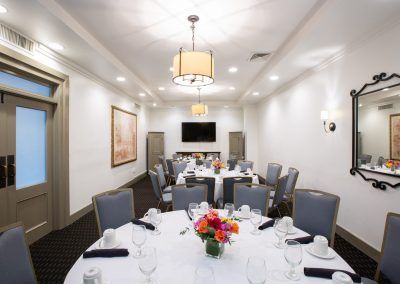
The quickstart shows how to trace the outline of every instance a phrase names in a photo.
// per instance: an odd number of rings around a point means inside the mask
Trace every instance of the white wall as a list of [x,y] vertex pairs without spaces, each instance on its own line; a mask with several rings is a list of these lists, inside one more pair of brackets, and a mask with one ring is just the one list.
[[258,129],[258,111],[256,105],[243,106],[243,120],[245,140],[245,153],[246,159],[254,162],[253,171],[259,173],[258,168],[258,157],[259,159],[258,150],[259,145],[258,140],[259,140]]
[[[267,162],[277,162],[284,165],[284,173],[290,165],[300,170],[298,187],[312,188],[326,191],[339,195],[341,199],[338,220],[338,224],[376,248],[380,250],[386,215],[388,211],[400,212],[400,190],[389,188],[385,191],[376,190],[359,176],[354,177],[349,174],[352,152],[352,117],[351,98],[349,94],[352,89],[360,89],[365,82],[370,82],[373,75],[384,71],[390,74],[394,72],[400,73],[400,58],[399,54],[400,46],[400,26],[387,32],[369,41],[362,47],[282,93],[266,99],[259,107],[259,168],[265,170]],[[337,126],[337,130],[330,134],[325,134],[320,117],[320,110],[329,109]],[[392,182],[398,182],[398,179],[388,178]]]
[[[221,160],[226,161],[229,155],[229,132],[239,131],[243,131],[243,112],[241,108],[220,108],[210,107],[208,116],[204,117],[192,117],[190,110],[190,106],[182,108],[167,108],[161,109],[155,108],[151,110],[151,115],[149,131],[155,131],[164,132],[165,150],[165,154],[167,158],[172,156],[172,154],[178,151],[221,151]],[[216,122],[216,142],[182,142],[181,133],[181,122]]]

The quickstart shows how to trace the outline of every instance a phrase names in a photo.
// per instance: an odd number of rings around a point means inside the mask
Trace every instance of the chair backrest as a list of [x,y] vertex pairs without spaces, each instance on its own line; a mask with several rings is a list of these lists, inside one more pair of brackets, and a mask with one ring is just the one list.
[[246,171],[249,167],[252,171],[253,167],[253,161],[239,161],[238,164],[241,168],[241,171]]
[[166,171],[167,173],[168,169],[166,163],[166,161],[164,155],[159,155],[159,164],[161,164],[165,173]]
[[338,196],[321,191],[305,189],[296,189],[294,194],[293,211],[293,220],[295,226],[312,235],[321,235],[326,237],[330,242],[330,246],[333,247],[336,228],[336,222],[340,199]]
[[381,273],[393,284],[400,284],[399,270],[400,252],[400,247],[399,243],[400,239],[400,214],[391,212],[387,214],[384,237],[382,244],[380,261],[379,262],[375,278],[378,282]]
[[165,174],[163,168],[161,164],[156,164],[154,167],[158,176],[159,182],[161,189],[163,189],[167,187],[167,183],[165,178]]
[[286,190],[288,179],[288,175],[286,175],[284,176],[279,178],[277,187],[276,188],[274,195],[273,201],[271,207],[272,208],[276,208],[284,199],[284,197]]
[[289,195],[292,195],[296,185],[299,173],[299,172],[297,169],[293,168],[289,168],[288,171],[288,178],[286,186],[286,190],[285,193]]
[[176,180],[178,179],[178,175],[185,170],[187,166],[187,162],[173,162],[174,174]]
[[267,216],[268,210],[268,206],[270,194],[270,189],[265,186],[266,185],[248,183],[244,184],[236,183],[234,186],[234,204],[236,209],[240,208],[243,205],[248,205],[252,209],[260,209],[263,216]]
[[230,171],[234,170],[236,165],[237,165],[238,160],[236,159],[229,159],[228,161],[227,159],[227,164],[229,167],[229,171]]
[[382,166],[384,162],[384,158],[381,156],[380,156],[377,161],[377,166],[383,167]]
[[172,186],[172,204],[173,210],[187,210],[189,203],[197,203],[199,204],[204,201],[207,201],[207,186],[203,184],[181,184]]
[[109,228],[115,229],[131,221],[135,215],[134,210],[134,203],[133,192],[132,188],[122,188],[118,189],[109,191],[93,196],[92,199],[97,221],[99,231],[99,235],[102,236],[104,231]]
[[360,160],[361,158],[362,164],[368,163],[371,163],[372,155],[365,154],[361,154],[359,157]]
[[170,176],[174,176],[173,160],[171,159],[166,159],[166,162],[168,170]]
[[227,177],[223,178],[223,204],[228,203],[233,203],[234,195],[233,197],[234,193],[233,191],[234,189],[234,184],[239,183],[252,183],[252,177]]
[[206,160],[202,160],[204,166],[204,163],[206,168],[211,168],[212,161],[210,160],[208,160],[204,159]]
[[177,155],[179,154],[174,153],[173,155],[172,153],[172,158],[173,160],[177,160],[179,156]]
[[160,200],[162,199],[162,190],[159,183],[158,175],[156,172],[149,170],[148,172],[151,180],[152,186],[153,191],[156,196],[157,199]]
[[207,185],[207,202],[209,203],[213,203],[214,201],[215,182],[215,178],[213,177],[189,177],[184,180],[186,180],[186,184],[202,184]]
[[282,165],[275,163],[268,163],[267,169],[266,180],[266,185],[272,186],[276,186],[278,183],[279,178],[281,174],[282,169]]
[[0,267],[1,283],[37,283],[35,274],[29,250],[26,242],[24,229],[21,223],[16,223],[0,229]]

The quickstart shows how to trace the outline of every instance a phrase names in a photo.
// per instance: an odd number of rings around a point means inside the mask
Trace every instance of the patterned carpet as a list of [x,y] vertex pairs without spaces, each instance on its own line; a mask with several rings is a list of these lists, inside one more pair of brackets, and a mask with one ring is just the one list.
[[[94,211],[87,214],[69,226],[61,230],[53,232],[31,245],[30,248],[35,270],[39,283],[62,283],[71,267],[83,252],[94,242],[98,239],[98,235]],[[373,278],[377,266],[376,262],[371,259],[340,237],[336,235],[335,245],[335,249],[349,264],[357,273],[364,277]],[[136,216],[143,216],[147,209],[158,205],[151,188],[150,178],[145,178],[134,185],[135,207]],[[283,205],[280,209],[282,214],[288,215],[287,209]],[[277,216],[277,212],[272,212],[271,217]]]

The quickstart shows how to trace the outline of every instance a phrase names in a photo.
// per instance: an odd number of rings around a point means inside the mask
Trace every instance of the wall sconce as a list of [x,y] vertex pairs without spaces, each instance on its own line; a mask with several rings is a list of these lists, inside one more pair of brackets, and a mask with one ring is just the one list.
[[326,127],[326,124],[329,117],[329,112],[325,110],[321,111],[321,120],[323,121],[324,129],[326,133],[334,132],[336,128],[336,124],[334,122],[330,122],[328,126],[328,130]]

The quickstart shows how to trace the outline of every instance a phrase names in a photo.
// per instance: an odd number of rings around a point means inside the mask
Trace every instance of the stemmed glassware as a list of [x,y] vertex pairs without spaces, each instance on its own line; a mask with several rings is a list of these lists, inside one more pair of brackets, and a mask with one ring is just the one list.
[[276,219],[274,225],[274,230],[275,234],[278,238],[279,242],[274,245],[278,248],[285,248],[285,245],[283,241],[284,239],[287,235],[288,231],[288,226],[286,221],[281,219]]
[[199,266],[196,270],[194,280],[194,284],[214,284],[215,282],[213,269],[211,267],[207,266]]
[[247,278],[250,284],[261,284],[265,283],[266,279],[266,266],[264,258],[253,256],[248,258],[246,275],[247,273]]
[[295,270],[298,265],[302,262],[302,248],[300,243],[296,241],[290,240],[288,240],[286,244],[284,255],[287,262],[290,266],[290,270],[285,273],[285,275],[288,279],[293,280],[299,280],[300,278],[300,274],[297,274]]
[[142,257],[138,259],[138,262],[139,268],[143,274],[145,274],[146,278],[144,283],[153,283],[153,279],[151,278],[151,274],[156,270],[157,266],[157,260],[156,249],[152,247],[144,247],[142,250]]
[[252,209],[251,212],[251,218],[250,220],[254,227],[253,231],[251,231],[251,234],[255,235],[259,235],[261,233],[259,229],[258,231],[258,228],[260,225],[262,221],[261,209]]
[[132,232],[132,242],[137,248],[136,252],[133,255],[133,257],[137,258],[141,257],[142,254],[141,249],[142,245],[145,243],[146,239],[146,229],[144,225],[133,225]]
[[234,210],[235,210],[234,204],[230,203],[226,203],[224,206],[224,211],[226,218],[232,218],[234,214]]
[[155,226],[155,230],[153,231],[152,232],[153,235],[159,235],[161,233],[158,229],[158,225],[161,223],[162,219],[162,214],[160,209],[156,209],[156,213],[155,211],[153,215],[152,213],[150,216],[150,222]]
[[189,203],[188,210],[188,214],[192,221],[191,224],[194,228],[194,225],[196,218],[199,207],[200,206],[196,203]]

